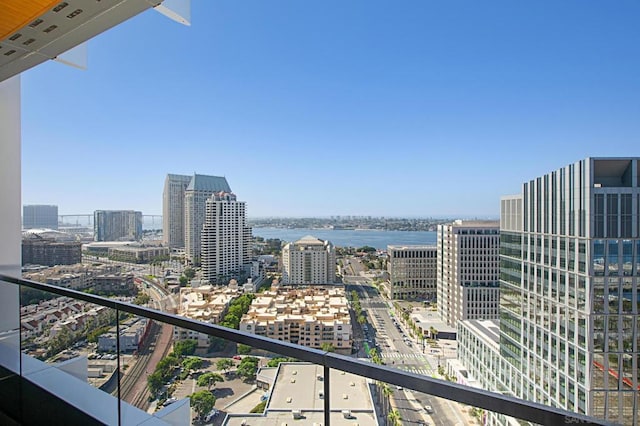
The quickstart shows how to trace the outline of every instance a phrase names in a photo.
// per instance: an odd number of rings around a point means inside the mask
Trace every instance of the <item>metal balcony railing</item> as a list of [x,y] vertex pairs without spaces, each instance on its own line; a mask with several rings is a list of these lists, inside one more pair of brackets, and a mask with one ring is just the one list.
[[[166,313],[149,308],[73,290],[40,283],[0,274],[0,282],[38,290],[112,309],[116,312],[124,312],[241,344],[323,366],[324,370],[324,395],[330,395],[331,388],[329,369],[336,369],[381,382],[395,385],[465,404],[537,424],[548,425],[574,424],[591,425],[607,425],[611,424],[603,420],[508,396],[408,372],[330,352],[323,351],[251,334],[245,332]],[[324,425],[330,425],[330,397],[324,397]]]

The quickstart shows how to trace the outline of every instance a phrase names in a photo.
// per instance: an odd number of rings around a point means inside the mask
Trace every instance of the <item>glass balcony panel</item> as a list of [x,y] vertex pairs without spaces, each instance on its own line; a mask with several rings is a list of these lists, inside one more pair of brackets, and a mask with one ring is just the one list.
[[[292,332],[300,343],[309,337],[311,349],[285,343],[280,346],[269,340],[248,337],[246,323],[240,333],[229,336],[229,331],[206,327],[201,329],[197,323],[176,317],[166,316],[160,319],[172,322],[192,333],[205,332],[256,345],[251,347],[220,339],[211,340],[206,334],[202,345],[198,344],[199,335],[181,336],[172,325],[162,324],[157,313],[149,312],[141,316],[125,313],[131,310],[141,315],[141,310],[119,302],[105,301],[109,306],[118,306],[103,326],[109,327],[95,332],[96,352],[111,355],[110,350],[115,345],[119,352],[116,357],[116,377],[121,374],[114,392],[123,398],[120,404],[96,402],[93,393],[75,384],[56,394],[65,399],[68,392],[81,393],[81,403],[69,401],[107,424],[157,424],[160,419],[186,425],[197,416],[193,407],[200,406],[199,418],[205,421],[209,414],[230,415],[230,425],[248,418],[247,411],[265,409],[264,417],[275,416],[275,425],[302,418],[305,424],[325,424],[325,404],[331,405],[331,419],[334,424],[343,419],[356,423],[383,423],[394,410],[409,423],[431,418],[426,406],[439,416],[440,407],[459,408],[455,402],[407,390],[407,386],[424,388],[423,376],[447,377],[455,382],[469,385],[443,362],[440,372],[438,355],[429,351],[447,346],[442,340],[419,342],[409,339],[414,346],[412,351],[400,351],[394,346],[397,342],[383,331],[384,327],[371,327],[367,341],[374,343],[366,348],[362,339],[357,353],[351,354],[350,345],[341,349],[339,340],[325,346],[312,326],[308,331],[303,327],[282,327],[282,340],[290,340]],[[391,367],[395,366],[410,373],[401,377],[364,362],[352,362],[349,354]],[[384,387],[375,380],[387,379],[396,383],[387,385],[396,397],[384,413]],[[146,347],[159,355],[157,362],[138,363]],[[214,396],[213,407],[207,406],[207,397],[190,398],[187,405],[183,396],[200,392]],[[142,387],[127,384],[127,373],[136,376],[142,376]],[[235,329],[232,319],[225,316],[210,318],[208,322],[221,322]],[[477,392],[461,388],[451,388],[453,397],[471,392],[474,399]],[[291,358],[296,355],[318,363],[293,364]],[[135,339],[132,344],[124,339],[127,333],[144,337]],[[287,356],[277,355],[259,348],[282,350]],[[169,297],[161,305],[167,309],[175,308]],[[354,371],[358,374],[329,369],[329,365]],[[478,404],[492,398],[479,393]],[[158,381],[148,378],[163,368]],[[305,408],[309,392],[311,387],[311,409]],[[609,365],[600,355],[601,366],[605,372]],[[159,336],[153,339],[153,324],[157,324]],[[403,414],[399,400],[410,404]],[[276,398],[276,387],[283,386],[284,391]],[[235,311],[230,304],[224,308],[226,313]],[[343,355],[324,352],[342,349]],[[248,386],[246,393],[234,384]],[[198,384],[198,380],[209,373],[213,374]],[[274,326],[273,332],[280,334],[280,327]],[[183,341],[180,345],[169,341],[173,339]],[[215,379],[213,373],[222,376],[222,381]],[[104,409],[112,414],[95,413]],[[414,418],[410,411],[418,413],[420,417]],[[532,387],[528,396],[538,391]],[[358,411],[357,406],[371,407]],[[165,326],[171,330],[163,335]],[[300,409],[293,407],[301,401]],[[434,383],[442,392],[441,384]],[[368,375],[379,378],[369,380]],[[47,370],[56,371],[51,365]]]
[[[20,372],[20,314],[16,307],[13,312],[9,309],[4,309],[0,316],[0,367],[3,369],[0,377],[7,377]],[[7,301],[15,300],[15,306],[18,306],[19,294],[18,286],[0,281],[0,300]]]
[[[183,362],[196,351],[196,340],[190,341],[194,345],[181,345],[174,351],[174,326],[142,316],[121,312],[119,328],[119,354],[121,373],[119,381],[120,415],[122,424],[139,424],[148,419],[169,417],[180,424],[190,424],[190,415],[189,400],[185,399],[192,391],[188,375],[190,371],[183,368]],[[199,366],[194,363],[192,372],[198,371]],[[156,305],[153,300],[149,300],[148,305]],[[138,296],[138,302],[144,301]],[[187,371],[183,377],[182,371]]]
[[18,306],[19,291],[17,286],[12,284],[0,281],[0,300],[6,302],[16,301],[12,304],[16,309],[10,309],[7,305],[0,313],[0,410],[10,417],[16,418],[20,418],[20,404],[16,390],[19,379],[20,365],[20,322]]
[[116,326],[116,311],[113,309],[45,291],[35,290],[25,286],[20,287],[20,324],[22,363],[22,376],[26,379],[95,418],[108,424],[118,424],[118,399],[112,395],[117,388],[117,371],[118,361],[114,350],[107,347]]

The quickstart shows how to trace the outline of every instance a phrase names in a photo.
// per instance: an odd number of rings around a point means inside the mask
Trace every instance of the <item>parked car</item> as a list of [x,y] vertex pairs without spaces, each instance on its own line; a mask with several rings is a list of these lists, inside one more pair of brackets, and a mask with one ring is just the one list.
[[234,360],[242,360],[242,357],[240,355],[236,355],[232,357]]
[[204,420],[205,422],[209,422],[213,420],[219,413],[220,412],[216,409],[214,408],[205,416]]
[[168,398],[163,404],[165,407],[175,402],[177,402],[177,399],[172,397],[173,398]]

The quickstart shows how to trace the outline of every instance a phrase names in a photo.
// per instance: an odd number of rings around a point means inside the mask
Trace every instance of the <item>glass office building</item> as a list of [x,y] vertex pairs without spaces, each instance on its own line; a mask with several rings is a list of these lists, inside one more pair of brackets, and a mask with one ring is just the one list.
[[501,199],[501,267],[500,346],[501,356],[521,374],[504,377],[504,390],[522,398],[591,415],[624,424],[639,424],[638,365],[640,361],[640,338],[639,327],[640,295],[638,291],[640,264],[640,191],[640,158],[588,158],[525,183],[521,194]]

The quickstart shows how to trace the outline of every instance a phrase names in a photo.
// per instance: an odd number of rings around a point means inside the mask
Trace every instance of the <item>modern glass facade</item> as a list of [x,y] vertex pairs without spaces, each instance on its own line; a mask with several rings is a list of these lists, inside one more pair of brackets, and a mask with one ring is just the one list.
[[640,260],[639,217],[640,203],[639,160],[635,158],[589,158],[524,183],[521,195],[502,199],[501,243],[500,355],[513,365],[521,376],[510,387],[515,396],[625,424],[639,424],[638,365],[640,361],[640,335],[639,330],[640,296],[638,286]]

